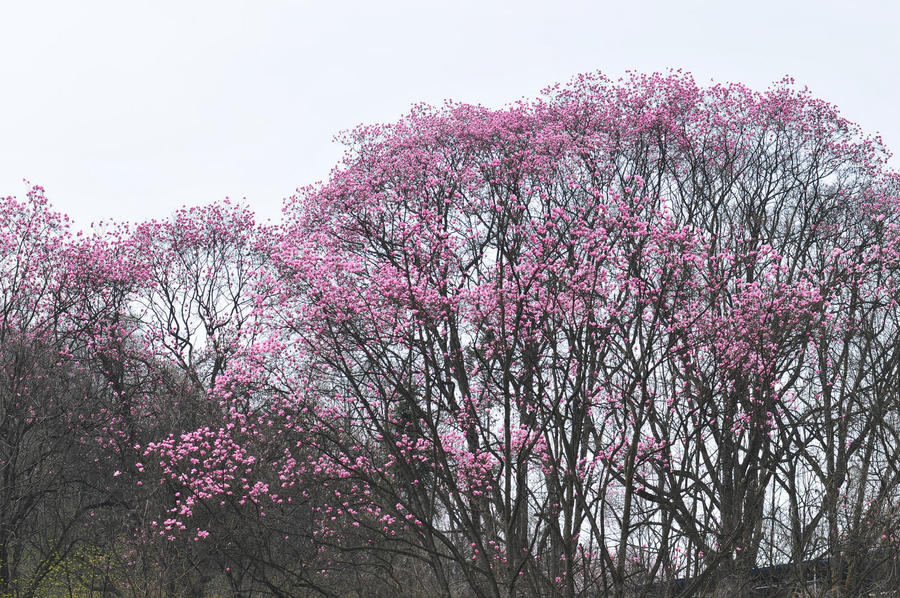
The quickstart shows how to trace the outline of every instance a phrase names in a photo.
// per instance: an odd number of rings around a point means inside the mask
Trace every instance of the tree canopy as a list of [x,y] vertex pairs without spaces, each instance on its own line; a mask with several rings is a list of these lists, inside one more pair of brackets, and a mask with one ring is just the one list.
[[745,596],[762,568],[793,563],[784,585],[805,583],[803,563],[826,562],[824,585],[850,593],[897,585],[900,542],[900,335],[896,287],[900,260],[900,181],[880,143],[787,79],[760,93],[737,84],[702,87],[680,72],[612,80],[593,73],[547,89],[539,98],[496,109],[455,103],[415,107],[397,123],[361,126],[343,136],[349,151],[326,183],[302,189],[285,203],[283,223],[262,226],[246,208],[225,202],[180,211],[169,221],[110,225],[75,236],[36,186],[25,201],[3,199],[0,253],[0,594],[37,595],[65,569],[92,576],[81,586],[124,594],[231,592],[236,595],[653,596],[679,591]]

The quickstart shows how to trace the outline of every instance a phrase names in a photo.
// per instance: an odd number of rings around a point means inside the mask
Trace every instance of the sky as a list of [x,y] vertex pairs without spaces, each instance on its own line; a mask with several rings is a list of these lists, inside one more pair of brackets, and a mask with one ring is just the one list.
[[699,83],[737,81],[761,90],[788,74],[870,132],[880,134],[888,148],[900,154],[900,3],[894,1],[718,0],[543,1],[253,0],[4,1],[0,2],[0,196],[24,196],[30,184],[43,186],[54,205],[82,228],[95,221],[164,219],[182,205],[200,205],[227,198],[246,201],[262,221],[279,219],[282,201],[299,187],[325,180],[344,152],[333,136],[358,124],[394,121],[419,102],[438,104],[447,99],[499,107],[584,72],[601,71],[616,78],[628,71],[652,72],[679,69],[691,72]]

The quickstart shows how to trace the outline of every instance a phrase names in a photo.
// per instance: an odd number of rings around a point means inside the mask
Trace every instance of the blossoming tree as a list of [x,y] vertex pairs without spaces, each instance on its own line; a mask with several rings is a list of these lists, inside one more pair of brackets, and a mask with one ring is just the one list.
[[[699,86],[687,75],[676,73],[611,80],[590,74],[503,109],[449,103],[441,108],[418,106],[396,123],[358,128],[345,136],[349,151],[326,184],[304,189],[286,203],[284,223],[262,228],[246,210],[228,204],[181,211],[169,222],[140,224],[86,241],[58,240],[69,285],[59,286],[56,326],[72,339],[70,355],[112,389],[99,444],[117,454],[116,484],[131,483],[145,506],[140,517],[130,496],[130,546],[162,541],[184,570],[165,581],[171,593],[191,574],[190,592],[199,595],[215,570],[235,593],[258,590],[284,595],[338,595],[355,590],[420,595],[505,597],[657,594],[675,586],[741,596],[761,566],[826,559],[828,583],[850,592],[878,585],[872,573],[900,544],[897,280],[900,251],[900,182],[879,142],[787,80],[760,94],[740,85]],[[9,241],[3,268],[12,269],[15,242]]]

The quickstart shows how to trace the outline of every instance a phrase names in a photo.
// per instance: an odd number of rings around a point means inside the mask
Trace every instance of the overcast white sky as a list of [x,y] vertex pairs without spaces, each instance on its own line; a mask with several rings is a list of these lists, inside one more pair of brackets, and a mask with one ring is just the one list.
[[701,81],[739,81],[761,89],[788,73],[870,132],[881,132],[887,146],[900,154],[900,2],[760,0],[500,1],[293,0],[81,1],[0,0],[0,195],[25,195],[24,179],[44,186],[55,205],[83,226],[95,220],[164,218],[181,205],[244,197],[262,218],[278,218],[282,200],[299,187],[325,178],[343,152],[331,137],[355,124],[395,120],[414,102],[439,103],[447,98],[493,106],[536,95],[542,88],[582,72],[600,70],[616,77],[628,69],[648,72],[680,67]]

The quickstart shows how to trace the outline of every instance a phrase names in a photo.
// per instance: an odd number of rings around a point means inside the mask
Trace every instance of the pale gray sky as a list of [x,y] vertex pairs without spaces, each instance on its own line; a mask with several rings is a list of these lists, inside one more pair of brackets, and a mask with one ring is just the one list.
[[439,103],[446,98],[495,106],[536,94],[544,87],[582,72],[600,70],[616,77],[628,69],[648,72],[677,67],[692,72],[699,81],[739,81],[761,90],[788,73],[870,132],[880,132],[889,148],[900,154],[900,2],[695,0],[553,1],[348,1],[192,0],[28,1],[0,0],[0,195],[25,195],[24,179],[44,186],[55,205],[83,226],[95,220],[164,218],[178,207],[243,196],[262,218],[278,218],[282,199],[299,187],[325,178],[343,152],[331,137],[355,124],[395,120],[415,102]]

